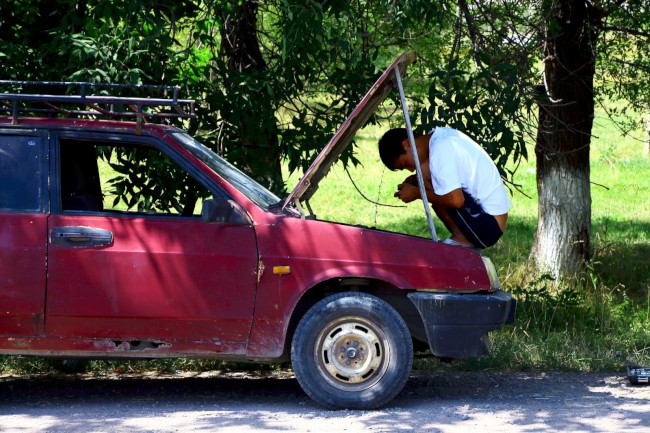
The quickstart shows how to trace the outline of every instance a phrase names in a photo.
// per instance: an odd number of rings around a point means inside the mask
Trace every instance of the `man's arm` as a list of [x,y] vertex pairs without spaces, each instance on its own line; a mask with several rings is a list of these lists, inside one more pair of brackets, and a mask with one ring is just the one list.
[[[460,187],[443,195],[438,195],[432,190],[425,187],[428,202],[435,206],[440,206],[450,208],[459,208],[463,206],[464,202],[464,196]],[[419,187],[411,183],[405,182],[398,185],[398,191],[393,195],[406,203],[408,203],[421,198]]]

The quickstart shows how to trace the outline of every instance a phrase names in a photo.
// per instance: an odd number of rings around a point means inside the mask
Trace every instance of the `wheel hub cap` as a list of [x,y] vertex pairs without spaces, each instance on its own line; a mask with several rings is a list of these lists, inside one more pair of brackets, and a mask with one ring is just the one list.
[[373,380],[380,370],[385,357],[384,348],[381,338],[373,328],[363,323],[355,321],[346,321],[329,327],[327,333],[322,334],[319,347],[321,364],[332,379],[339,383],[352,384],[358,384]]

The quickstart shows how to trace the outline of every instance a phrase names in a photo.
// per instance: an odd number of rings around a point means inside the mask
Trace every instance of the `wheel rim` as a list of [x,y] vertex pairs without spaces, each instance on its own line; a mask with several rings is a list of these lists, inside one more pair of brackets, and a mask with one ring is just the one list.
[[386,339],[383,332],[365,319],[358,317],[345,317],[329,323],[323,330],[318,337],[315,354],[318,361],[318,367],[321,374],[330,384],[341,389],[359,388],[364,389],[370,387],[380,379],[385,372],[390,355],[389,346],[385,343]]

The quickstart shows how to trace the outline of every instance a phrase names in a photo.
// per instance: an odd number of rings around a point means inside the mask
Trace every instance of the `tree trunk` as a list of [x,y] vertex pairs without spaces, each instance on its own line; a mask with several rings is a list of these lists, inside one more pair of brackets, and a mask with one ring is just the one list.
[[[264,186],[278,194],[284,194],[284,185],[281,168],[281,152],[278,143],[278,130],[274,100],[267,86],[261,86],[253,104],[243,104],[235,109],[231,123],[237,125],[242,147],[239,152],[231,152],[243,156],[239,162],[240,167]],[[229,73],[234,74],[247,74],[264,80],[264,75],[269,72],[261,51],[258,38],[257,19],[258,1],[246,0],[236,7],[232,14],[226,17],[221,32],[221,50],[227,56]]]
[[643,146],[643,156],[647,156],[650,155],[650,110],[645,116],[645,142]]
[[591,212],[590,177],[590,142],[594,111],[593,79],[595,70],[595,30],[592,26],[593,12],[583,0],[556,0],[546,3],[548,17],[544,58],[544,70],[545,86],[539,102],[539,122],[536,143],[538,202],[538,223],[531,258],[539,272],[549,273],[555,278],[567,276],[579,271],[590,256]]

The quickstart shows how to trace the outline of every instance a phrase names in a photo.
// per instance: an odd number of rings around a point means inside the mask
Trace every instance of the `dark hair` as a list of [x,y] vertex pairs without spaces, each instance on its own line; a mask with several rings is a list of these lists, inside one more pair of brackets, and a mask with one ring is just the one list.
[[395,170],[394,165],[396,160],[402,155],[406,153],[401,143],[408,137],[407,130],[404,128],[395,128],[387,131],[379,141],[378,146],[380,157],[385,166],[391,170]]

